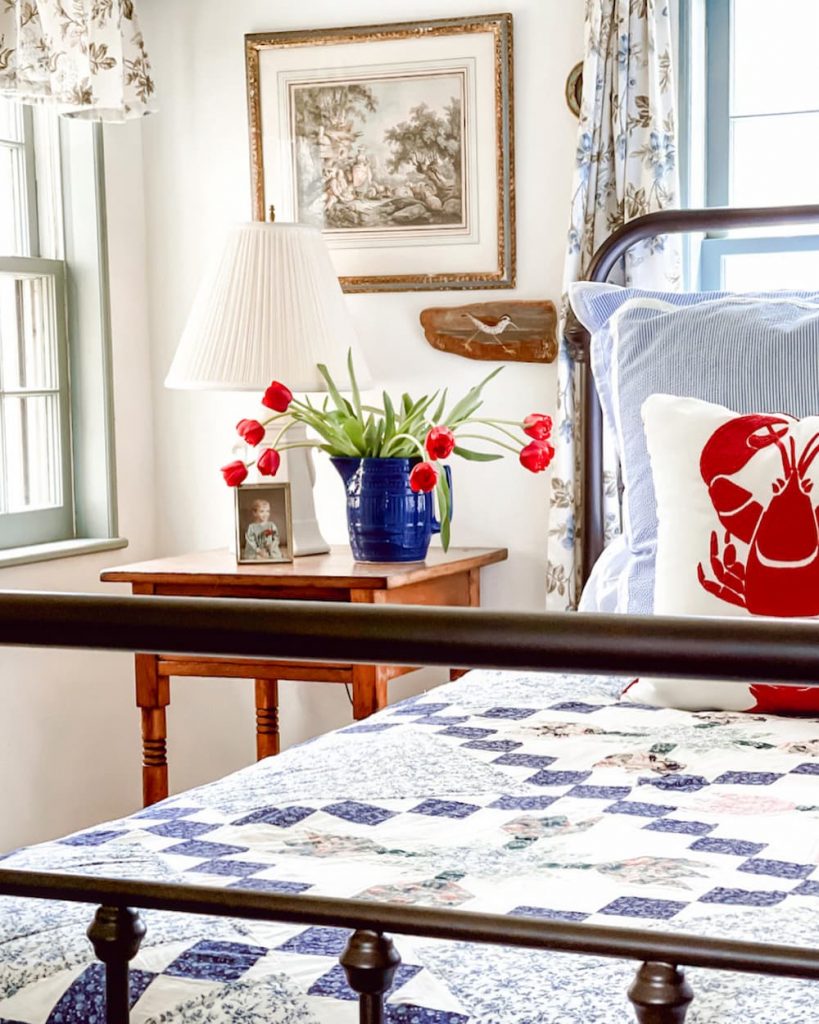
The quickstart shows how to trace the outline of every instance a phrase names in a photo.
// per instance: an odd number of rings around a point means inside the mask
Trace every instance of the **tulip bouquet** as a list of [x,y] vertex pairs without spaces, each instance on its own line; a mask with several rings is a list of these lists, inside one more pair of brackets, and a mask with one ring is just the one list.
[[[334,457],[361,458],[417,458],[408,480],[414,492],[437,492],[443,549],[448,548],[452,501],[447,475],[441,471],[440,463],[453,455],[472,461],[487,462],[502,458],[503,452],[476,450],[470,444],[475,441],[515,453],[524,468],[534,473],[547,469],[555,453],[550,440],[553,420],[547,415],[534,412],[521,421],[500,420],[479,416],[483,389],[503,368],[497,368],[459,400],[448,405],[446,388],[415,400],[405,393],[396,404],[385,391],[379,408],[362,403],[351,356],[347,359],[351,386],[350,399],[343,397],[324,364],[317,367],[327,385],[328,395],[319,407],[308,398],[297,400],[287,386],[275,380],[266,390],[261,401],[273,413],[263,420],[243,419],[236,425],[239,436],[252,448],[261,445],[271,429],[275,432],[272,443],[263,445],[254,461],[236,460],[221,468],[228,486],[238,486],[244,481],[253,462],[262,476],[274,476],[280,467],[281,452],[297,447],[315,447]],[[303,423],[319,436],[314,440],[287,443],[287,433],[295,423]]]

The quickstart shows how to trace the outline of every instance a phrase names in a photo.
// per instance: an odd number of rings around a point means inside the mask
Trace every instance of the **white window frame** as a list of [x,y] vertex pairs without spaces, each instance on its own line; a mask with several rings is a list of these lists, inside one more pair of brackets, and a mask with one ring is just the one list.
[[111,344],[102,126],[59,118],[59,176],[43,186],[60,188],[62,207],[62,260],[40,258],[36,190],[39,183],[34,155],[32,114],[25,110],[26,177],[28,188],[28,226],[31,256],[0,258],[0,270],[48,275],[55,284],[63,440],[63,508],[0,514],[0,567],[127,546],[127,541],[118,536],[116,494]]
[[[71,539],[74,534],[73,478],[70,454],[71,440],[65,305],[65,269],[62,261],[29,256],[0,257],[0,274],[12,274],[21,284],[27,278],[45,278],[50,281],[53,306],[49,318],[56,345],[57,379],[55,389],[44,389],[31,387],[6,389],[0,376],[0,399],[11,399],[18,396],[37,396],[56,393],[60,424],[60,466],[56,468],[61,479],[61,504],[52,507],[0,512],[0,540],[3,550],[22,546]],[[5,463],[8,459],[8,441],[4,427],[4,420],[0,416],[0,455]],[[19,286],[15,288],[17,303],[22,301],[22,290]]]

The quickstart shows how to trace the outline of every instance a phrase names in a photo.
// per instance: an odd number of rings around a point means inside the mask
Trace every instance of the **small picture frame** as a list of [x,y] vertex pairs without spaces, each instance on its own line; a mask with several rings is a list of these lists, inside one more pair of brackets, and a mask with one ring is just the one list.
[[290,484],[285,482],[243,485],[235,489],[236,548],[237,563],[244,564],[284,563],[293,561],[293,545]]

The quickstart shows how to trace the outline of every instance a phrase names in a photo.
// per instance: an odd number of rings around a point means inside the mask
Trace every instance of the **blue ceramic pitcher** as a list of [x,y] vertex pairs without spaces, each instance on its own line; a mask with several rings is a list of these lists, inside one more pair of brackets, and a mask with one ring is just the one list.
[[[367,562],[398,562],[423,561],[426,557],[431,536],[440,531],[440,524],[434,513],[434,493],[416,493],[410,488],[409,477],[412,467],[421,460],[408,458],[363,458],[337,457],[330,459],[344,481],[347,500],[347,518],[350,543],[355,560]],[[444,467],[450,482],[449,467]]]

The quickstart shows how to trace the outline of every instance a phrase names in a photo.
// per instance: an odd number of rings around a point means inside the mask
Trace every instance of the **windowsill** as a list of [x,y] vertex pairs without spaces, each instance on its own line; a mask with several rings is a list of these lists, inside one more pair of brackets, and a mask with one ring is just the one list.
[[52,542],[43,544],[11,548],[4,551],[0,550],[0,568],[75,556],[123,548],[129,544],[126,538],[93,539],[87,538]]

